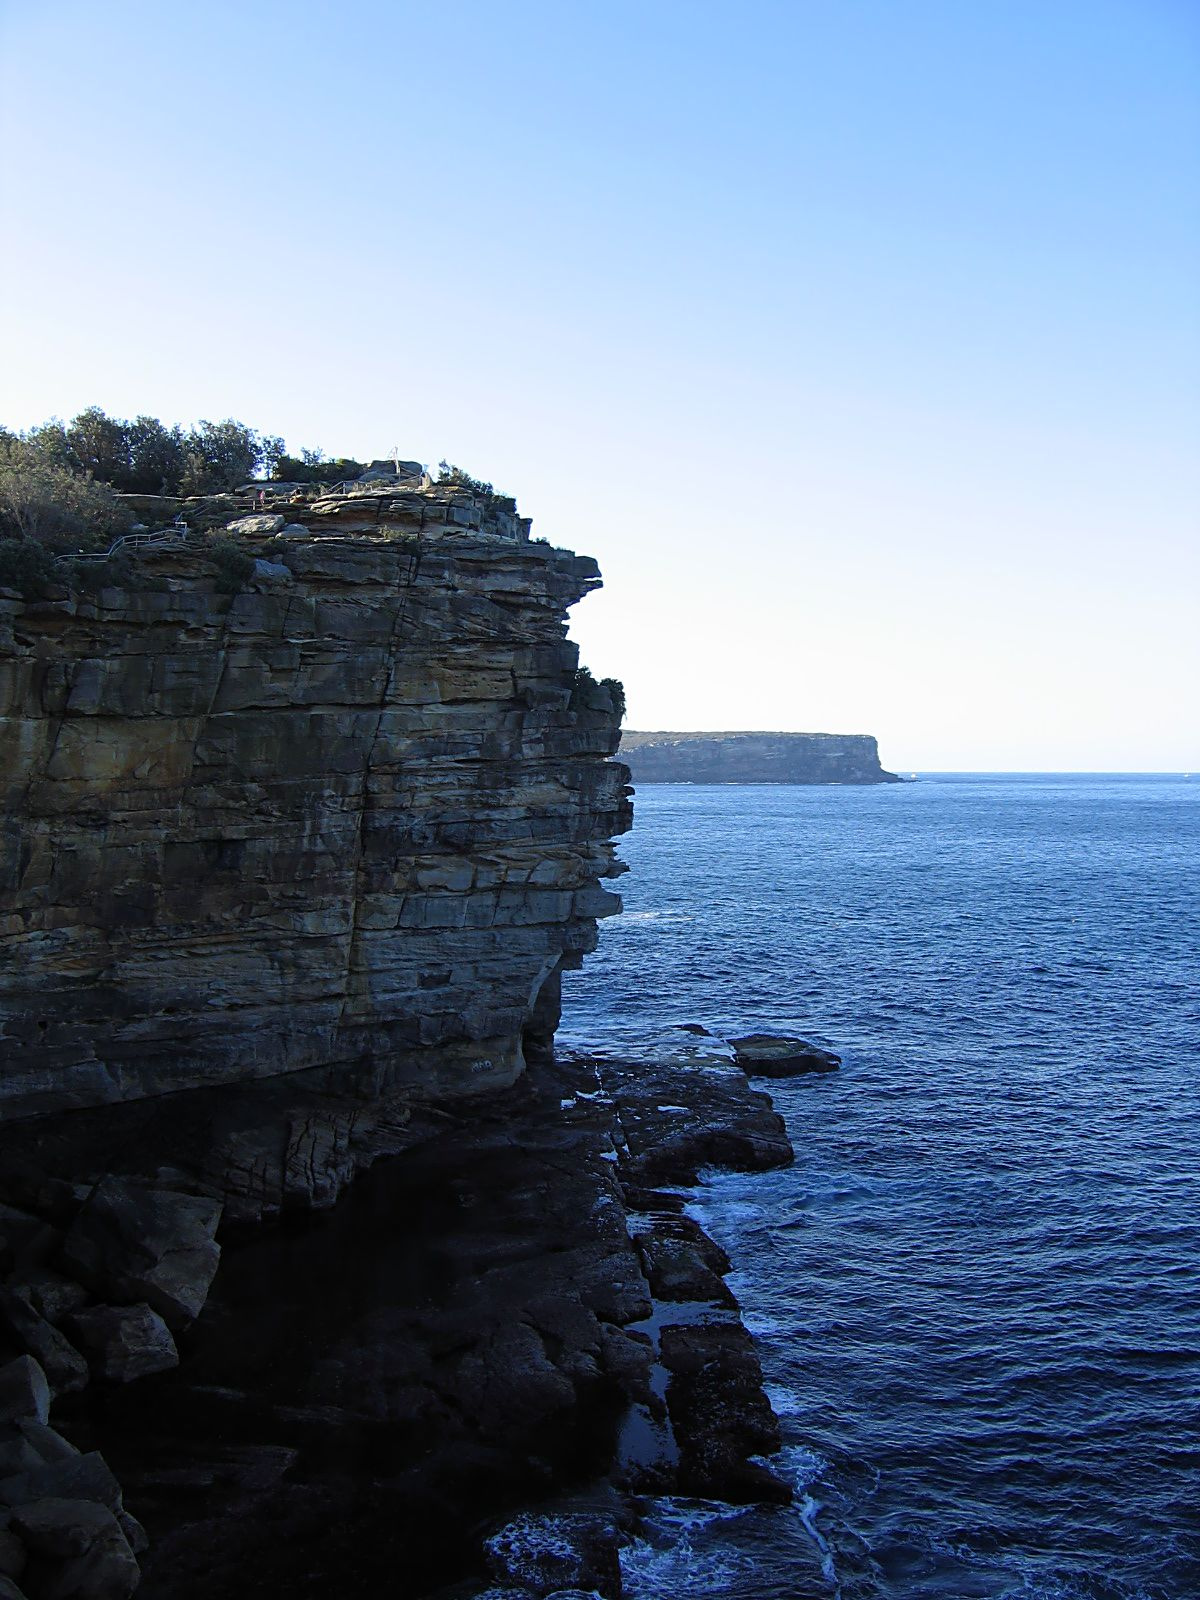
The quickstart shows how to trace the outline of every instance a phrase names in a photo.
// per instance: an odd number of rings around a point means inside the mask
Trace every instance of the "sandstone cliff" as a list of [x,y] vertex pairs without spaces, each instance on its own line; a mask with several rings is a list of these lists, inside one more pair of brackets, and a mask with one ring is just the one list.
[[[510,1084],[521,1071],[523,1035],[553,1029],[557,973],[594,945],[596,919],[620,907],[599,881],[620,871],[610,839],[630,825],[625,769],[612,761],[618,722],[607,690],[576,680],[577,648],[565,639],[567,609],[600,582],[595,562],[528,539],[528,524],[467,494],[406,487],[288,503],[288,514],[234,519],[238,577],[229,579],[229,550],[193,536],[138,550],[121,583],[56,589],[37,601],[0,590],[0,770],[5,816],[0,872],[0,1119],[309,1070],[331,1084],[404,1088],[442,1097]],[[218,505],[215,520],[249,506]]]
[[676,783],[721,784],[867,784],[899,782],[897,777],[880,766],[876,739],[872,736],[805,733],[738,732],[624,732],[619,754],[629,765],[635,784]]

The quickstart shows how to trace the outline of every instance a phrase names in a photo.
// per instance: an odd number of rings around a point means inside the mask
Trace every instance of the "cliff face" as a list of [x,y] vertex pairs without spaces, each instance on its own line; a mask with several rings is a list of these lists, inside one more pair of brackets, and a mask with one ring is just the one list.
[[708,783],[869,784],[901,781],[880,766],[876,739],[872,736],[757,732],[626,732],[621,738],[620,755],[629,765],[635,784],[676,783]]
[[[630,826],[625,768],[609,761],[619,734],[607,690],[575,687],[576,647],[564,638],[566,609],[600,582],[594,561],[527,540],[527,524],[491,536],[447,494],[318,502],[278,536],[281,516],[236,528],[245,545],[265,556],[237,593],[225,593],[210,548],[188,541],[139,556],[137,584],[28,600],[0,590],[0,771],[5,817],[0,872],[0,1119],[316,1069],[334,1086],[417,1088],[439,1097],[507,1085],[521,1072],[523,1034],[544,1037],[556,1021],[556,974],[594,946],[596,919],[620,908],[599,882],[619,872],[610,838]],[[438,537],[420,536],[429,502]]]

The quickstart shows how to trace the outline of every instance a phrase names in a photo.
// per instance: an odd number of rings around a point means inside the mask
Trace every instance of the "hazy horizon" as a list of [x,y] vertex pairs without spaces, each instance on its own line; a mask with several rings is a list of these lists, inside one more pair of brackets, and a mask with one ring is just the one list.
[[7,251],[0,321],[0,424],[19,429],[91,406],[183,423],[230,416],[327,453],[453,461],[517,496],[537,535],[598,558],[607,586],[575,611],[572,630],[592,671],[624,680],[631,728],[869,732],[890,770],[1172,772],[1199,768],[1200,420],[1200,11],[1174,0],[795,5],[461,3],[168,7],[118,0],[101,10],[69,0],[49,8],[0,3]]

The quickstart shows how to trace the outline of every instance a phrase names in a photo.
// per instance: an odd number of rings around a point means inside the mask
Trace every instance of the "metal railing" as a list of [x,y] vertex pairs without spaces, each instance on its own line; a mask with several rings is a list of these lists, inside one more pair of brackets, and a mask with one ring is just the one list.
[[125,550],[169,547],[188,540],[191,534],[187,523],[177,523],[168,528],[141,532],[132,532],[118,537],[106,551],[68,556],[59,558],[78,562],[93,562],[104,561]]

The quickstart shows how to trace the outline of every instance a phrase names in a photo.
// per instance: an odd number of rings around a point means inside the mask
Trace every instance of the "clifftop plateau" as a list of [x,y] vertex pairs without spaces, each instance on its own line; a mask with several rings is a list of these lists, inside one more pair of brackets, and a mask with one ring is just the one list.
[[902,781],[880,766],[876,739],[872,736],[813,733],[747,732],[641,732],[626,730],[621,737],[620,755],[629,765],[635,784],[675,783],[730,784],[770,783],[859,785]]

